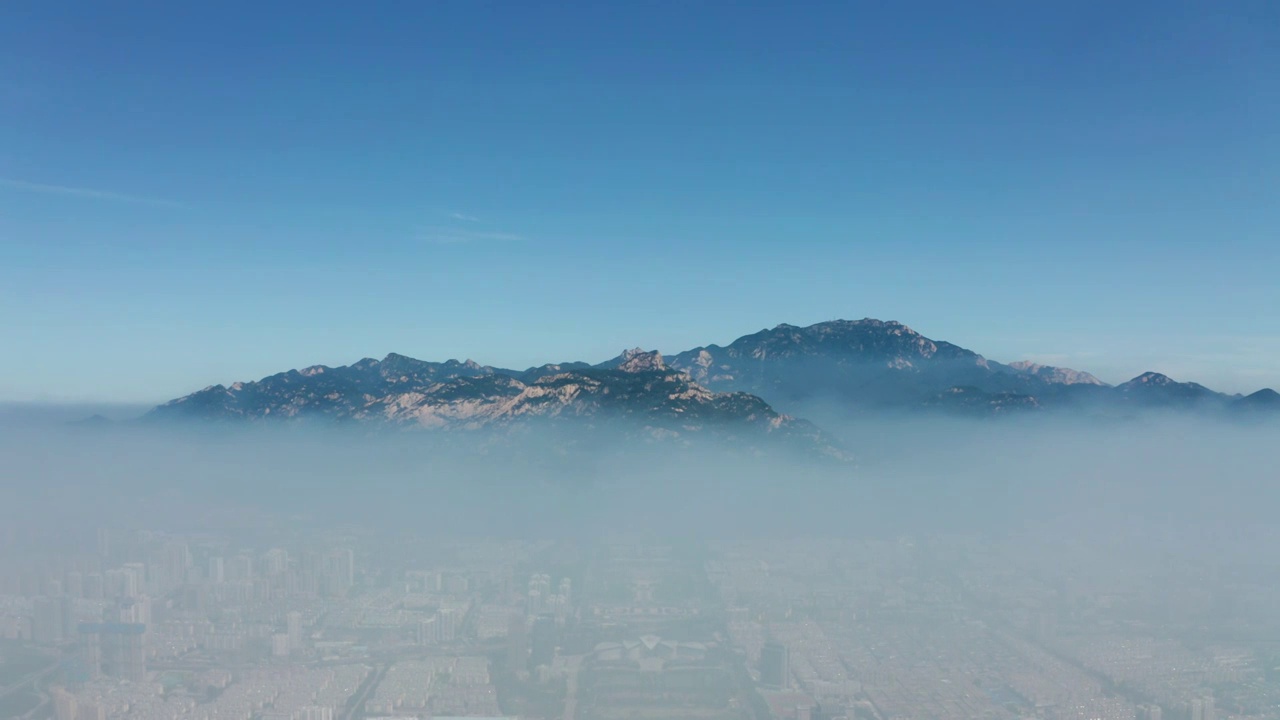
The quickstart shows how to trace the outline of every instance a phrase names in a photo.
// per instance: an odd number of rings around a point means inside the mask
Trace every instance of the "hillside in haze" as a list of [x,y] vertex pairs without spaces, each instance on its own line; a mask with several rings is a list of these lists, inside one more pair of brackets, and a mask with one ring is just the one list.
[[[803,414],[813,408],[841,412],[937,410],[982,415],[1051,410],[1123,415],[1151,409],[1172,409],[1203,413],[1233,412],[1237,398],[1188,382],[1178,382],[1158,373],[1148,373],[1113,387],[1087,372],[1023,362],[1001,363],[949,342],[933,340],[898,322],[865,319],[856,321],[838,320],[802,327],[784,324],[739,338],[726,346],[710,345],[675,354],[668,362],[713,390],[750,392],[758,395],[785,412]],[[1255,405],[1268,407],[1264,399]]]
[[614,424],[650,439],[686,441],[705,435],[751,444],[782,441],[837,456],[835,445],[810,423],[791,417],[819,408],[825,413],[944,412],[976,416],[1048,411],[1122,415],[1155,410],[1257,417],[1280,413],[1280,396],[1267,389],[1242,399],[1150,372],[1113,387],[1086,372],[1025,362],[999,363],[953,343],[932,340],[898,322],[866,319],[857,321],[839,320],[801,327],[784,324],[739,338],[726,346],[698,347],[669,357],[635,348],[597,366],[581,362],[554,364],[518,371],[453,360],[432,363],[396,354],[339,367],[316,366],[279,373],[254,382],[215,385],[154,408],[147,416],[150,421],[195,420],[322,420],[336,423],[451,430],[489,430],[529,424],[575,422],[586,427]]
[[780,414],[757,396],[739,392],[712,392],[683,373],[667,366],[659,353],[636,349],[625,352],[613,361],[592,367],[582,363],[548,365],[519,372],[451,360],[443,363],[425,362],[392,353],[382,360],[366,359],[345,367],[316,366],[276,374],[257,381],[212,386],[154,408],[145,418],[154,422],[181,420],[222,421],[311,421],[453,431],[492,431],[530,426],[567,428],[575,433],[620,431],[631,438],[688,445],[706,437],[746,447],[784,447],[836,458],[844,457],[836,444],[808,422]]

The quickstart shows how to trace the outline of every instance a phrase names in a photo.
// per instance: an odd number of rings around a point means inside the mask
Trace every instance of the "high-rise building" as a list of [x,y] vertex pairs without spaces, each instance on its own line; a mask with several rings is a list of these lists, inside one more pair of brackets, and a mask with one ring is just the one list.
[[509,671],[517,674],[525,671],[528,665],[529,651],[529,642],[525,619],[523,615],[516,613],[509,618],[507,637],[507,662]]
[[84,579],[82,573],[75,571],[70,571],[66,573],[64,585],[66,594],[73,598],[79,599],[84,597]]
[[80,623],[79,629],[82,658],[89,677],[94,678],[104,675],[139,682],[146,679],[144,641],[146,626],[138,623],[107,622],[103,623]]
[[253,556],[246,554],[240,554],[230,559],[226,566],[226,578],[228,582],[241,583],[251,582],[254,578],[254,567]]
[[1215,699],[1211,696],[1207,696],[1202,699],[1203,713],[1203,720],[1216,720],[1216,716]]
[[164,547],[165,559],[164,568],[167,582],[171,587],[175,587],[186,582],[191,561],[189,549],[186,543],[178,540],[167,542]]
[[440,642],[452,642],[456,636],[456,611],[448,608],[443,608],[437,612],[436,618],[439,627],[438,634]]
[[287,657],[290,653],[290,648],[289,637],[287,633],[277,633],[272,636],[271,641],[272,655],[276,657]]
[[348,587],[352,587],[354,583],[355,567],[353,550],[349,549],[342,549],[337,552],[338,565],[341,581]]
[[533,574],[530,579],[528,587],[528,613],[533,614],[540,614],[548,610],[548,600],[551,593],[551,583],[550,576],[546,574]]
[[61,642],[64,635],[63,618],[63,605],[59,598],[39,597],[33,602],[32,631],[32,640],[39,644],[55,644]]
[[470,591],[470,583],[468,578],[464,575],[457,573],[450,573],[442,577],[443,591],[451,595],[463,595]]
[[308,706],[300,709],[295,715],[295,720],[334,720],[334,711],[332,707],[312,706]]
[[284,573],[288,567],[288,555],[287,551],[281,548],[273,548],[262,555],[262,560],[263,572],[269,575],[276,575]]
[[132,580],[129,586],[134,595],[140,594],[146,591],[149,577],[146,563],[140,562],[130,562],[121,565],[122,570],[131,576]]
[[549,615],[541,615],[534,620],[530,634],[530,648],[529,667],[532,669],[542,665],[550,665],[555,658],[558,634],[555,618]]
[[123,633],[119,635],[120,660],[117,673],[120,677],[135,682],[143,682],[146,678],[145,651],[144,646],[145,626],[137,624],[131,626],[144,632],[137,632]]
[[106,709],[100,704],[89,702],[79,702],[78,713],[77,720],[107,720]]
[[764,644],[761,654],[760,667],[761,681],[764,685],[781,688],[789,687],[791,677],[789,659],[789,652],[786,646],[776,641],[769,641]]
[[79,710],[77,700],[75,696],[63,688],[53,688],[51,691],[54,707],[56,720],[78,720]]
[[223,584],[226,580],[225,560],[222,556],[209,557],[208,578],[209,582],[216,584]]
[[440,624],[437,616],[421,621],[418,628],[418,642],[423,645],[431,645],[440,642],[439,628]]
[[324,585],[329,596],[343,596],[354,586],[354,554],[352,550],[344,548],[332,551],[326,556],[324,566]]
[[96,573],[87,573],[84,578],[84,597],[87,599],[102,599],[104,596],[104,582],[102,574]]
[[296,652],[302,650],[303,644],[302,615],[297,611],[290,611],[286,613],[286,627],[291,649]]
[[122,623],[135,624],[146,626],[151,624],[151,598],[145,594],[135,598],[121,600],[118,610],[118,621]]
[[1203,701],[1199,698],[1195,698],[1189,701],[1189,720],[1205,720],[1204,715],[1204,710]]
[[123,570],[119,568],[113,568],[105,571],[103,577],[104,581],[103,586],[103,596],[107,598],[117,598],[122,596],[125,591],[125,587],[128,581]]
[[77,619],[77,610],[76,601],[70,596],[64,596],[59,599],[60,612],[61,618],[60,627],[63,640],[74,640],[75,631]]
[[94,628],[95,624],[85,623],[78,624],[79,632],[79,640],[80,658],[84,679],[92,680],[103,676],[101,638]]
[[108,597],[125,598],[134,598],[145,592],[147,576],[145,563],[126,563],[119,568],[108,570],[106,574],[106,593]]

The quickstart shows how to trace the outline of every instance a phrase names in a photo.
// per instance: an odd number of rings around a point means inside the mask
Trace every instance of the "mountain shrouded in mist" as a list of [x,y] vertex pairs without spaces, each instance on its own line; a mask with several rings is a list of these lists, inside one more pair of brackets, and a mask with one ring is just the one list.
[[156,407],[145,416],[150,420],[310,420],[444,430],[494,430],[538,423],[545,425],[572,425],[573,432],[617,430],[647,439],[689,444],[704,435],[750,447],[780,445],[841,459],[843,452],[813,424],[778,413],[759,397],[742,392],[712,392],[686,374],[667,366],[658,352],[625,351],[617,360],[592,367],[584,364],[550,365],[519,372],[455,361],[432,363],[393,354],[381,360],[366,359],[342,368],[318,366],[276,374],[255,382],[216,385]]
[[618,422],[649,437],[692,439],[704,434],[754,443],[785,439],[838,455],[833,445],[813,424],[791,417],[818,405],[850,413],[880,411],[944,411],[972,415],[1057,411],[1124,414],[1153,409],[1222,413],[1278,411],[1274,392],[1267,390],[1245,398],[1230,397],[1191,382],[1178,382],[1158,373],[1147,373],[1113,388],[1086,372],[1022,362],[1003,364],[949,342],[932,340],[898,322],[867,319],[830,321],[803,328],[784,324],[739,338],[726,346],[708,345],[667,357],[637,348],[596,366],[581,362],[544,365],[519,372],[466,361],[427,362],[396,354],[339,367],[315,366],[276,374],[257,381],[212,386],[152,409],[148,419],[251,420],[297,419],[455,430],[493,429],[538,421],[578,421],[587,425]]
[[[712,390],[733,390],[757,394],[782,411],[802,414],[814,406],[848,412],[938,410],[984,415],[1031,411],[1067,411],[1126,414],[1147,409],[1171,409],[1206,412],[1230,411],[1234,398],[1193,383],[1177,382],[1157,373],[1147,373],[1113,388],[1087,372],[1023,362],[1001,363],[949,342],[933,340],[898,322],[865,319],[856,321],[838,320],[802,327],[784,324],[741,337],[728,345],[700,347],[673,356],[669,362]],[[1264,399],[1254,405],[1268,407]]]

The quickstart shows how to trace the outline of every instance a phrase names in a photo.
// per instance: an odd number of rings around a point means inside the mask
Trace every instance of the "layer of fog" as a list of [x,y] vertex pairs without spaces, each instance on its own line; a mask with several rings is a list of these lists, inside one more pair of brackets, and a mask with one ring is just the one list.
[[947,533],[1014,542],[1020,546],[1118,548],[1129,551],[1242,553],[1274,548],[1280,495],[1277,429],[1168,418],[1108,423],[866,419],[833,432],[860,458],[856,464],[805,461],[788,454],[760,455],[706,445],[694,450],[622,439],[564,446],[564,434],[524,433],[495,442],[465,433],[378,433],[255,426],[239,429],[166,431],[132,426],[72,428],[62,424],[9,426],[0,438],[0,523],[12,543],[28,537],[33,544],[90,535],[98,527],[247,532],[282,522],[322,527],[345,524],[432,535],[599,536],[626,531],[658,537],[723,538],[770,536],[914,536]]
[[13,432],[38,428],[54,430],[69,423],[75,423],[94,418],[100,418],[112,421],[128,421],[138,418],[154,405],[143,404],[105,403],[44,403],[0,402],[0,432]]

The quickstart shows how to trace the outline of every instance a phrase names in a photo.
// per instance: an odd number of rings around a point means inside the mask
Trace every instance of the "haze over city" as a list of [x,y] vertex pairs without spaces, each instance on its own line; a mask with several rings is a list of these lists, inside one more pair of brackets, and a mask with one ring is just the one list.
[[1280,153],[1280,6],[1269,2],[875,3],[177,3],[56,1],[0,4],[0,719],[66,720],[1267,720],[1280,718],[1280,282]]

